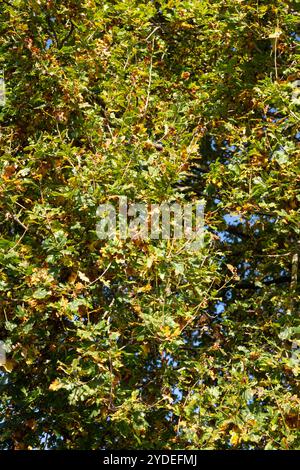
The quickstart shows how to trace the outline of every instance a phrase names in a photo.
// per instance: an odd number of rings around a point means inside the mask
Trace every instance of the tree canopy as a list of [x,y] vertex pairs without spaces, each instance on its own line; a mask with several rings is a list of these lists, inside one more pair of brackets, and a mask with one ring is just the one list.
[[[118,0],[2,0],[0,7],[0,63],[6,86],[6,103],[0,109],[0,339],[4,340],[8,358],[0,375],[0,448],[5,449],[293,449],[300,447],[299,350],[299,284],[297,280],[299,249],[299,119],[299,0],[177,0],[155,1]],[[195,252],[187,249],[185,240],[98,239],[96,232],[97,207],[120,196],[142,203],[183,203],[205,199],[205,235],[203,247]]]

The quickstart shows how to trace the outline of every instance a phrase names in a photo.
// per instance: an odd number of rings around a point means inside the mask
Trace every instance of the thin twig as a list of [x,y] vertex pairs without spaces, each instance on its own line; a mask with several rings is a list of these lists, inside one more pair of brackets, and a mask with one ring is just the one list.
[[278,39],[277,35],[275,39],[274,52],[274,60],[275,72],[275,76],[277,82],[278,79],[278,75],[277,58],[277,45]]
[[29,229],[26,229],[21,236],[14,246],[11,248],[10,248],[9,252],[13,251],[20,243],[24,237],[28,230]]
[[147,41],[159,28],[160,30],[160,26],[156,26],[154,29],[148,36],[145,40]]
[[12,214],[11,213],[12,218],[24,228],[24,230],[28,231],[30,229],[22,223],[16,215]]
[[104,276],[111,266],[112,264],[112,262],[109,263],[109,264],[102,274],[96,279],[85,286],[86,288],[89,287],[97,282],[104,277]]
[[149,104],[150,95],[151,91],[152,79],[153,59],[154,40],[153,38],[152,43],[152,50],[150,63],[149,72],[149,79],[148,83],[147,96],[145,105],[143,115],[145,115]]

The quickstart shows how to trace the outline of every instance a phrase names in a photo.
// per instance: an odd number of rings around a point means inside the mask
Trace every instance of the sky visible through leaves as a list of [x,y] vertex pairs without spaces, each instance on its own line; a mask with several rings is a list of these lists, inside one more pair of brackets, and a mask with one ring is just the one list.
[[[7,359],[0,372],[0,449],[300,449],[299,352],[299,201],[300,95],[299,88],[300,0],[167,0],[163,1],[103,0],[1,0],[0,5],[0,68],[6,87],[0,110],[0,338],[5,343]],[[115,202],[121,195],[138,204],[185,204],[205,200],[204,245],[196,251],[188,250],[185,239],[98,239],[96,231],[98,205]]]

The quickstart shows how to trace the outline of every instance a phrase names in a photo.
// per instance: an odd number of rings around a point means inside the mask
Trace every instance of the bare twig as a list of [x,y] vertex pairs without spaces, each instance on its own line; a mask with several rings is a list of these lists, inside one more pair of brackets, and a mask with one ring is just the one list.
[[291,315],[294,309],[294,297],[296,290],[297,286],[298,274],[299,257],[298,253],[294,253],[292,259],[291,273],[290,292],[290,298],[289,307],[287,311],[287,315]]
[[103,272],[98,278],[86,285],[86,287],[89,287],[97,282],[102,279],[111,266],[113,264],[110,262],[106,269]]
[[275,74],[276,82],[278,79],[278,74],[277,57],[277,46],[278,38],[277,35],[275,39],[274,52],[274,60]]
[[146,41],[150,39],[150,38],[157,30],[161,28],[160,26],[156,26],[153,31],[149,34],[145,40],[146,40]]
[[59,45],[60,50],[63,46],[68,40],[72,34],[75,28],[75,24],[70,19],[71,25],[70,29],[66,36],[62,39]]
[[154,42],[154,38],[152,41],[152,50],[150,63],[149,70],[149,78],[147,92],[147,96],[145,105],[143,115],[145,115],[149,104],[150,95],[151,91],[152,79],[153,61],[153,56]]

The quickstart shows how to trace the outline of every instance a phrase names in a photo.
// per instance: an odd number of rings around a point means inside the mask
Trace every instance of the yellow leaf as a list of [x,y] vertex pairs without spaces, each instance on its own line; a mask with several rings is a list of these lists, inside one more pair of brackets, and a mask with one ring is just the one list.
[[73,271],[73,273],[72,271],[68,278],[68,282],[73,284],[73,282],[74,284],[77,278],[77,272]]
[[133,308],[135,312],[139,314],[140,313],[142,312],[141,306],[139,305],[133,305]]
[[59,390],[62,386],[62,384],[56,379],[50,384],[49,389],[49,390],[54,391],[55,391]]
[[180,327],[176,327],[172,334],[172,337],[176,337],[180,335],[181,333],[181,329]]
[[3,364],[2,364],[6,372],[11,373],[15,366],[15,361],[11,360],[12,359],[7,359],[5,363]]
[[139,293],[152,291],[151,290],[152,288],[150,284],[146,284],[148,285],[138,288],[137,292]]
[[78,275],[80,279],[81,280],[85,282],[90,282],[90,280],[85,274],[80,271],[78,271]]
[[164,327],[161,330],[162,334],[166,337],[170,337],[171,335],[171,331],[169,326],[168,325]]
[[239,444],[240,440],[240,436],[234,431],[232,431],[230,432],[231,436],[230,441],[231,445],[236,446]]
[[227,268],[228,268],[230,272],[234,274],[236,270],[231,264],[227,264]]
[[148,354],[150,351],[150,346],[147,342],[147,344],[143,344],[141,347],[142,350],[144,355],[148,355]]
[[276,27],[274,32],[268,35],[270,36],[267,37],[275,39],[281,36],[282,32],[282,30],[280,28]]

